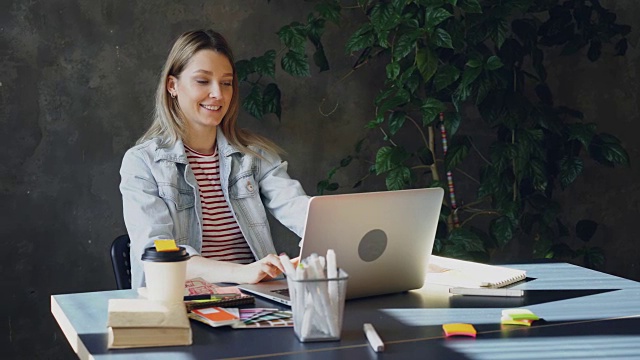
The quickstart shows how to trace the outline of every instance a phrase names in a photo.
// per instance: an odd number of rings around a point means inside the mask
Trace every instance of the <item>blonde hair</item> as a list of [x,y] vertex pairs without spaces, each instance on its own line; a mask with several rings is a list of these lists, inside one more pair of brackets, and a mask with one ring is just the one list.
[[184,115],[178,105],[177,99],[171,97],[167,89],[167,81],[169,76],[179,77],[182,72],[194,55],[201,50],[212,50],[227,57],[233,69],[233,93],[228,110],[219,127],[230,144],[237,148],[242,152],[263,157],[248,146],[254,146],[275,154],[282,153],[282,149],[269,140],[252,132],[237,127],[237,121],[239,110],[239,96],[238,79],[232,51],[224,37],[220,34],[211,30],[197,30],[184,33],[176,40],[170,52],[163,68],[157,88],[155,99],[155,108],[152,125],[137,142],[138,144],[153,138],[160,138],[163,145],[173,145],[177,141],[184,138],[186,134],[186,128]]

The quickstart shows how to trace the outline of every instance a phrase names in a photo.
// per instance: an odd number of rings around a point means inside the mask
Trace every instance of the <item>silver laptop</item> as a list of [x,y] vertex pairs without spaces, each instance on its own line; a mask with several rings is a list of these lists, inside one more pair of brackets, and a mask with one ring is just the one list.
[[[422,287],[426,276],[428,261],[431,254],[444,193],[442,188],[420,189],[320,196],[312,197],[309,203],[300,256],[302,260],[313,253],[324,256],[329,248],[335,250],[338,266],[349,274],[346,299],[401,292]],[[274,280],[255,284],[243,284],[238,287],[247,292],[285,304],[290,305],[286,280]]]

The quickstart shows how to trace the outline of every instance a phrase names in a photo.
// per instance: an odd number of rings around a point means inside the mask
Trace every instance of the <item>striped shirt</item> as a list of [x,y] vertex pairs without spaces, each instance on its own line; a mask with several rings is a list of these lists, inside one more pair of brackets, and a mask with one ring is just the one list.
[[216,260],[246,264],[256,261],[234,217],[228,204],[223,195],[219,172],[219,157],[216,147],[214,154],[206,155],[191,149],[185,145],[185,152],[196,179],[200,193],[200,198],[202,206],[202,227],[203,238],[201,256]]

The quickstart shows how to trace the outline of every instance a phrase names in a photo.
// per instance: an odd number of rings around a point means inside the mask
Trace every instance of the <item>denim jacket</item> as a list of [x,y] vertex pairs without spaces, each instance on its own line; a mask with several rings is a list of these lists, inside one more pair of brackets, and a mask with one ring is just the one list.
[[[124,156],[120,170],[121,178],[120,188],[123,198],[123,211],[126,228],[131,239],[131,271],[133,289],[144,286],[144,277],[141,256],[145,248],[153,245],[153,241],[159,239],[175,239],[177,244],[184,246],[191,255],[199,254],[202,246],[202,211],[198,186],[193,172],[189,165],[182,140],[169,147],[163,147],[159,139],[151,139],[128,150]],[[241,152],[227,141],[222,132],[218,131],[216,140],[220,161],[220,176],[223,193],[255,258],[260,259],[275,251],[265,209],[269,210],[275,218],[299,236],[302,235],[309,199],[299,182],[290,178],[287,172],[287,163],[277,156],[253,147],[264,159]]]

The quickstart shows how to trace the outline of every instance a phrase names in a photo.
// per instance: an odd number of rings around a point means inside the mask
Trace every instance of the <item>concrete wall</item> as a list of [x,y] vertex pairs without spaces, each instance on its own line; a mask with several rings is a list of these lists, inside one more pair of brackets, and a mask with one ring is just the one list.
[[[275,31],[290,21],[304,21],[314,2],[292,1],[189,1],[59,0],[37,1],[2,0],[0,16],[0,126],[5,154],[0,165],[0,236],[3,240],[0,264],[3,293],[0,358],[65,359],[74,356],[49,311],[49,295],[54,294],[115,289],[108,251],[112,239],[125,231],[121,213],[118,171],[122,155],[148,127],[157,77],[172,41],[183,31],[210,26],[226,35],[240,60],[280,46]],[[603,60],[593,64],[582,58],[559,59],[550,69],[551,84],[561,103],[583,110],[587,118],[599,124],[600,128],[621,138],[632,159],[632,168],[609,170],[590,163],[579,185],[563,196],[569,218],[591,217],[602,224],[595,241],[607,250],[607,272],[640,280],[635,223],[640,201],[637,160],[639,148],[633,136],[637,126],[637,86],[638,36],[634,20],[639,16],[640,6],[634,2],[611,2],[623,23],[634,25],[628,56],[615,58],[605,55]],[[316,183],[353,148],[354,137],[373,116],[371,101],[384,78],[380,66],[370,65],[346,77],[354,60],[344,55],[340,29],[328,26],[327,49],[332,71],[314,75],[311,79],[295,79],[279,71],[276,77],[283,92],[283,121],[270,116],[260,122],[243,113],[241,124],[273,139],[287,150],[291,176],[299,179],[309,194],[316,194]],[[278,225],[273,229],[280,250],[294,250],[297,239]],[[360,164],[336,176],[343,182],[367,167]],[[378,181],[369,182],[364,190],[381,189]],[[347,30],[355,25],[345,22]]]

